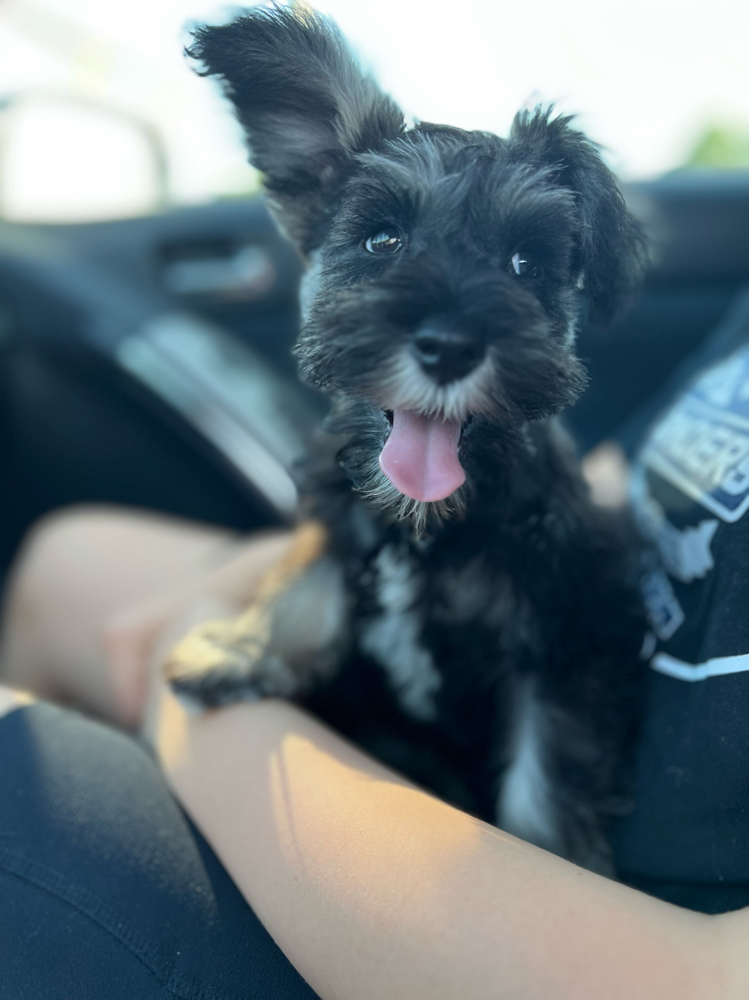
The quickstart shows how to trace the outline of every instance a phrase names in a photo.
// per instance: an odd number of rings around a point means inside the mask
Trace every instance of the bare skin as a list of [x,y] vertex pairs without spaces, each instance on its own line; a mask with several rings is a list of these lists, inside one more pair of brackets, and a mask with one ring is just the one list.
[[77,707],[129,729],[139,727],[146,697],[148,669],[154,646],[163,632],[197,602],[203,604],[207,598],[236,612],[249,603],[267,563],[279,559],[287,544],[280,532],[256,538],[249,553],[236,535],[212,527],[116,508],[80,507],[46,518],[33,529],[22,547],[8,585],[0,650],[0,682],[34,691],[37,696]]
[[[749,994],[749,910],[713,918],[676,908],[589,873],[481,823],[427,795],[372,760],[293,706],[273,701],[238,706],[197,717],[187,715],[161,681],[158,664],[172,639],[213,602],[229,609],[243,606],[289,542],[281,536],[235,547],[231,538],[200,535],[201,544],[183,552],[179,573],[153,587],[153,524],[116,523],[124,514],[111,514],[110,530],[98,531],[99,557],[87,565],[112,567],[127,533],[131,595],[141,610],[116,610],[125,585],[118,577],[115,595],[105,594],[111,573],[95,573],[86,584],[75,533],[87,533],[86,518],[46,526],[45,532],[67,532],[67,542],[37,535],[25,559],[35,567],[33,576],[20,566],[10,598],[6,632],[5,677],[24,688],[41,679],[45,695],[60,689],[67,699],[97,711],[105,703],[110,716],[132,724],[142,711],[146,679],[152,678],[147,728],[173,789],[216,850],[243,893],[294,964],[325,1000],[377,997],[484,998],[535,1000],[745,999]],[[19,588],[25,587],[24,614],[47,622],[43,645],[24,646],[30,622],[17,614]],[[55,632],[45,615],[64,614],[72,615],[61,640],[66,655],[55,661]],[[32,580],[64,580],[71,561],[76,564],[77,586],[35,589]],[[77,640],[89,658],[71,677],[66,670]],[[24,696],[4,692],[0,704],[20,708]],[[139,559],[147,564],[138,580]],[[85,673],[105,673],[105,681]]]

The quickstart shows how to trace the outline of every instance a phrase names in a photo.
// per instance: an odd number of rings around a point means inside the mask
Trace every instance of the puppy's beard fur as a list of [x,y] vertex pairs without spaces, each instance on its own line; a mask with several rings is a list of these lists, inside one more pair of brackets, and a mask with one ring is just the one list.
[[441,416],[446,419],[465,421],[470,415],[489,415],[496,410],[496,401],[492,393],[492,387],[497,381],[495,364],[489,353],[476,368],[462,379],[441,386],[427,375],[408,349],[404,348],[397,353],[376,391],[377,403],[387,410],[401,409],[414,411],[427,416]]
[[371,458],[364,469],[364,480],[357,492],[379,507],[393,511],[398,519],[411,521],[418,536],[448,520],[462,518],[465,514],[471,489],[467,482],[447,498],[434,502],[419,501],[406,496],[399,491],[384,474],[379,465],[379,454]]
[[[494,361],[488,354],[478,367],[462,379],[441,386],[427,375],[407,348],[402,348],[394,358],[389,370],[381,380],[376,395],[380,406],[385,410],[402,409],[412,410],[426,415],[441,416],[447,419],[464,421],[472,415],[487,415],[496,410],[496,401],[490,389],[496,382]],[[364,471],[364,484],[359,487],[359,492],[379,507],[393,510],[398,518],[411,520],[417,534],[421,534],[447,520],[464,517],[470,493],[470,486],[467,482],[447,498],[433,502],[419,501],[404,495],[392,484],[379,466],[379,453],[373,454]]]

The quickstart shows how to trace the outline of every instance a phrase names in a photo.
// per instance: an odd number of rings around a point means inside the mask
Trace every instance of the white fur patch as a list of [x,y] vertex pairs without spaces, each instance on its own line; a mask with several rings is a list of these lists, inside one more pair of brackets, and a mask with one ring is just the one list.
[[302,324],[306,323],[309,317],[313,301],[319,291],[322,266],[322,254],[320,250],[314,250],[309,255],[309,262],[301,280],[299,296],[301,320]]
[[561,842],[551,798],[549,781],[543,762],[543,717],[541,708],[529,684],[521,692],[516,709],[517,716],[512,748],[512,761],[503,778],[497,809],[497,825],[513,835],[551,851],[559,852]]
[[377,401],[386,409],[406,409],[429,415],[441,415],[448,419],[464,420],[470,415],[492,412],[496,405],[490,391],[495,378],[494,364],[488,354],[481,364],[463,378],[441,386],[424,371],[407,348],[400,351],[394,359],[390,373],[383,380],[380,392],[382,399]]
[[577,317],[575,315],[568,323],[564,341],[564,345],[569,349],[572,348],[575,343],[577,335],[578,321]]
[[394,545],[381,549],[376,561],[378,599],[383,611],[366,624],[361,637],[361,649],[373,657],[385,670],[403,708],[416,718],[427,721],[436,716],[435,696],[442,682],[431,656],[419,643],[421,620],[413,609],[418,593],[418,580],[409,559],[399,554]]

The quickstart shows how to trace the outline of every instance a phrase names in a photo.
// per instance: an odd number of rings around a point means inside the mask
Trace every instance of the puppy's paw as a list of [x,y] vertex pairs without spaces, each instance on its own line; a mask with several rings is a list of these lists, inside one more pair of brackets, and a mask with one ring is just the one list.
[[242,701],[253,701],[267,697],[287,697],[295,694],[296,684],[294,675],[279,656],[272,653],[258,637],[239,629],[235,622],[209,621],[192,630],[176,645],[167,658],[164,669],[166,677],[172,689],[189,711],[200,711]]

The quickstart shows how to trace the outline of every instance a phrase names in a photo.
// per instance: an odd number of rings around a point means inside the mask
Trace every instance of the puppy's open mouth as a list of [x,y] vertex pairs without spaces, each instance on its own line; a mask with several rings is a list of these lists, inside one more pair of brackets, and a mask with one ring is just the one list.
[[385,413],[391,424],[391,431],[379,458],[380,468],[397,490],[412,499],[424,502],[435,502],[447,498],[461,486],[466,477],[458,455],[462,431],[468,421],[446,418],[439,414],[427,416],[416,411],[396,408]]

